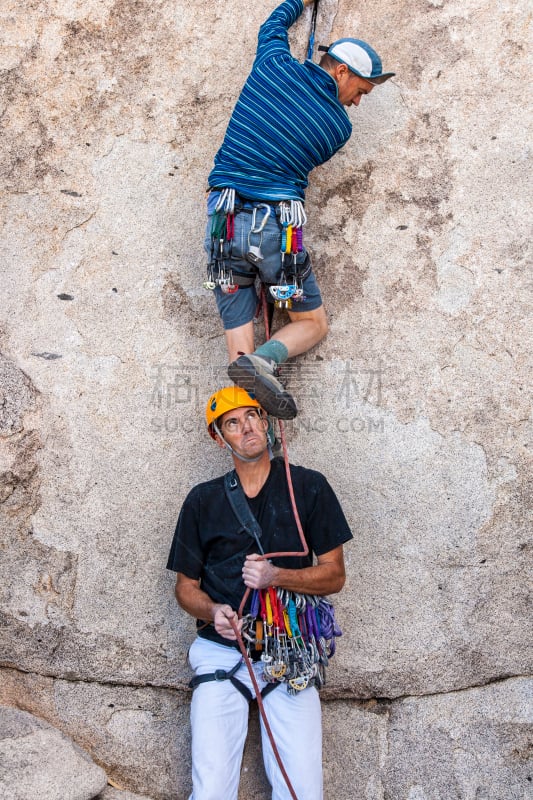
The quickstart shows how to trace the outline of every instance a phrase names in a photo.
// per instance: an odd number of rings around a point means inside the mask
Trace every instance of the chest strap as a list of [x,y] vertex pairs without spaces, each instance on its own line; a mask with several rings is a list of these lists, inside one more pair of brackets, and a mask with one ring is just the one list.
[[256,541],[260,554],[264,555],[265,552],[261,543],[262,530],[257,520],[251,510],[236,471],[234,470],[224,475],[224,485],[226,496],[235,516],[246,533]]
[[[231,670],[227,671],[219,669],[212,673],[198,675],[191,679],[188,685],[193,690],[199,685],[206,682],[216,681],[229,680],[234,687],[239,691],[248,702],[254,699],[249,688],[234,676],[243,663],[242,658]],[[275,683],[268,683],[261,692],[261,697],[264,698],[279,684]]]

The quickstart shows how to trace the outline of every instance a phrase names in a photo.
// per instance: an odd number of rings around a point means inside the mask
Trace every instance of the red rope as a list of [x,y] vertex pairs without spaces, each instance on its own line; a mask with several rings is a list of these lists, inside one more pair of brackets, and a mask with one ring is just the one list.
[[[292,798],[298,800],[283,764],[272,733],[266,714],[264,706],[251,661],[246,651],[242,638],[234,621],[229,620],[236,635],[239,647],[250,676],[256,695],[259,711],[269,738],[275,757]],[[264,554],[261,558],[263,560],[276,557],[282,557],[305,556],[309,554],[309,549],[302,526],[296,503],[289,462],[283,422],[278,419],[281,441],[283,449],[285,469],[288,487],[293,513],[303,550],[294,552],[276,552]],[[267,303],[264,287],[261,283],[261,302],[263,306],[263,314],[266,339],[270,340]],[[243,610],[251,590],[247,588],[240,605],[238,613],[240,619],[243,614]]]
[[[284,457],[284,462],[288,488],[294,517],[300,539],[303,549],[302,551],[280,552],[274,552],[265,554],[261,556],[261,560],[277,557],[286,557],[307,556],[309,553],[309,549],[302,526],[295,498],[289,462],[287,445],[286,444],[284,426],[282,420],[278,419],[279,428]],[[266,340],[270,339],[267,304],[264,285],[261,283],[261,292],[260,301],[263,307],[263,314]],[[251,590],[247,588],[241,602],[238,613],[239,618],[242,617],[243,610]]]
[[261,694],[252,665],[245,648],[243,641],[236,624],[233,619],[229,620],[237,637],[237,641],[250,676],[255,691],[258,708],[276,759],[290,794],[293,800],[298,800],[280,756],[279,752],[272,733],[265,710]]
[[[296,503],[290,470],[287,447],[285,437],[284,426],[282,420],[278,419],[280,434],[284,457],[285,468],[289,492],[294,516],[301,542],[303,547],[303,551],[293,552],[283,552],[264,554],[263,559],[281,556],[305,556],[309,554],[309,549],[301,523]],[[268,318],[267,303],[264,285],[261,283],[261,300],[263,307],[265,330],[265,334],[267,341],[271,338]]]

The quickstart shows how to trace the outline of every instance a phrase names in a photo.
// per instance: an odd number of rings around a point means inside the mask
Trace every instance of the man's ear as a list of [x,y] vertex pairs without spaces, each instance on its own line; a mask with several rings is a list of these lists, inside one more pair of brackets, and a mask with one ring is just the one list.
[[335,69],[335,77],[337,80],[345,75],[349,72],[347,65],[343,63],[338,63],[338,64]]
[[216,433],[214,438],[217,445],[221,448],[225,448],[225,444],[222,438],[217,434]]

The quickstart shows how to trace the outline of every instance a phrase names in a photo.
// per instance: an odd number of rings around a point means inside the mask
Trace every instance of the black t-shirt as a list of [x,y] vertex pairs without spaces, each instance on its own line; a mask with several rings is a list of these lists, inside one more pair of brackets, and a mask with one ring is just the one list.
[[[195,486],[184,501],[176,528],[166,568],[181,573],[192,579],[199,579],[201,587],[215,602],[228,603],[233,609],[238,609],[246,589],[241,573],[246,554],[260,552],[256,541],[243,530],[230,505],[225,493],[223,476]],[[273,558],[275,566],[294,569],[310,566],[313,562],[313,555],[322,555],[350,540],[352,535],[341,507],[326,478],[319,472],[291,465],[290,469],[296,503],[309,551],[309,555]],[[293,514],[283,459],[274,459],[266,482],[256,497],[246,499],[262,530],[261,543],[265,553],[278,552],[301,552],[303,548]],[[228,641],[217,635],[212,625],[199,631],[199,635],[228,645]]]

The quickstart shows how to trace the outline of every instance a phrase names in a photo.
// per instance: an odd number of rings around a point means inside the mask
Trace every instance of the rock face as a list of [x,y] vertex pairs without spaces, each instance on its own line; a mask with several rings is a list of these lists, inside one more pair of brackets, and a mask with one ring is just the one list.
[[27,800],[44,797],[48,800],[92,800],[107,784],[106,773],[69,739],[51,726],[28,713],[12,708],[0,707],[0,783],[1,795],[4,800]]
[[150,798],[144,795],[140,795],[127,791],[119,790],[110,786],[108,786],[95,800],[150,800]]
[[[341,500],[356,537],[346,548],[348,584],[335,603],[343,634],[323,692],[327,800],[528,800],[532,795],[531,737],[531,521],[529,251],[528,118],[524,97],[531,70],[525,53],[530,4],[448,0],[407,0],[357,5],[347,0],[321,0],[316,40],[325,43],[346,35],[370,40],[397,76],[349,111],[355,132],[345,148],[310,177],[305,235],[329,316],[330,334],[317,348],[284,366],[284,377],[299,401],[300,415],[286,428],[292,461],[324,471]],[[0,12],[1,303],[0,308],[0,702],[44,718],[86,750],[121,788],[159,800],[184,800],[190,793],[187,648],[194,634],[192,623],[176,606],[165,563],[178,510],[189,487],[229,468],[224,455],[212,447],[203,427],[203,405],[212,388],[225,384],[226,348],[212,297],[201,288],[205,263],[202,249],[206,176],[254,54],[256,30],[276,1],[260,4],[126,0],[8,0]],[[270,796],[259,760],[255,710],[243,770],[242,800]],[[310,10],[290,33],[295,56],[305,57]]]

